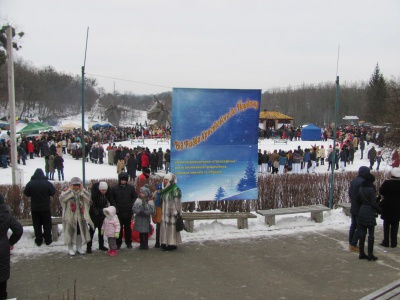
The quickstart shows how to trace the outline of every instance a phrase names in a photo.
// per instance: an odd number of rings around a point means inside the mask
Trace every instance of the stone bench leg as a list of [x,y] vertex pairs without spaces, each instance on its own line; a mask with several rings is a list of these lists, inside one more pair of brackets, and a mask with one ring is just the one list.
[[343,211],[345,215],[350,217],[351,216],[350,209],[351,208],[347,208],[345,207],[344,206]]
[[58,240],[58,234],[59,236],[58,229],[58,224],[53,224],[52,227],[52,240],[55,242],[59,241]]
[[265,216],[265,223],[270,226],[276,225],[275,224],[275,215],[271,215],[273,216]]
[[194,227],[194,220],[184,220],[185,227],[187,232],[191,232],[192,234]]
[[311,212],[311,220],[315,220],[316,223],[322,223],[323,221],[323,212],[321,211],[319,212]]
[[246,218],[238,218],[237,221],[237,228],[240,229],[248,229],[248,219]]

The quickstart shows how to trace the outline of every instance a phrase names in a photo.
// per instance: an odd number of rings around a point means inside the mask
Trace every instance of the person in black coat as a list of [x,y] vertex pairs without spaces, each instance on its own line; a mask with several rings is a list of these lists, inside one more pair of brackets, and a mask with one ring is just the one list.
[[50,197],[55,195],[56,190],[52,183],[49,182],[42,169],[38,168],[34,173],[30,180],[25,187],[24,192],[25,196],[31,197],[31,213],[33,224],[35,236],[35,242],[37,246],[41,246],[44,238],[46,245],[50,245],[52,242],[52,232],[51,209],[51,204]]
[[385,180],[379,189],[379,192],[383,197],[379,204],[382,210],[381,219],[383,219],[383,225],[384,237],[381,245],[385,247],[389,247],[389,241],[391,242],[390,245],[393,249],[397,247],[397,238],[399,226],[400,216],[400,168],[393,168],[391,171],[391,179]]
[[158,156],[156,150],[157,149],[153,149],[153,152],[150,154],[149,159],[150,167],[152,176],[153,174],[154,176],[157,171],[158,161]]
[[162,170],[163,168],[163,160],[164,154],[162,150],[162,148],[159,148],[157,153],[158,161],[158,170]]
[[[11,215],[10,208],[4,204],[4,197],[0,193],[0,299],[7,299],[7,281],[10,277],[10,252],[13,248],[14,244],[18,242],[21,237],[23,233],[23,228],[21,224]],[[7,233],[10,228],[12,233],[9,239]]]
[[350,205],[351,223],[349,233],[349,250],[354,252],[359,251],[357,245],[359,238],[359,233],[357,230],[358,225],[357,222],[358,214],[360,207],[359,203],[357,201],[359,188],[364,181],[365,174],[370,174],[370,169],[366,166],[361,166],[358,171],[358,176],[350,182],[350,186],[348,195],[349,195],[351,207]]
[[136,169],[137,165],[136,154],[133,152],[129,157],[127,163],[127,171],[129,175],[131,182],[132,180],[133,182],[136,177]]
[[[359,259],[366,259],[374,261],[378,259],[373,253],[374,243],[374,230],[376,225],[376,221],[377,213],[381,214],[381,210],[376,200],[376,189],[374,185],[375,177],[371,174],[366,174],[364,177],[364,181],[360,186],[358,194],[357,201],[360,205],[360,209],[358,213],[358,229],[360,237],[359,246]],[[368,255],[366,255],[364,251],[364,247],[367,231],[368,229]]]
[[125,237],[125,242],[128,249],[132,249],[132,243],[131,236],[132,232],[130,227],[133,213],[132,209],[133,205],[137,198],[137,194],[134,186],[128,183],[129,176],[127,172],[121,172],[118,177],[118,184],[111,188],[110,201],[110,205],[116,207],[117,215],[119,219],[121,229],[120,230],[120,234],[117,240],[117,248],[119,249],[122,244],[122,232],[124,229]]
[[57,169],[58,175],[58,180],[60,181],[62,177],[63,182],[64,180],[64,160],[62,156],[56,154],[54,160],[55,168]]
[[87,247],[86,252],[88,253],[92,253],[92,243],[94,234],[96,229],[98,230],[98,238],[99,250],[106,251],[109,249],[104,246],[104,238],[101,233],[101,229],[105,216],[103,212],[103,209],[109,206],[110,196],[110,190],[106,182],[97,182],[92,185],[91,192],[91,203],[90,207],[89,212],[90,217],[94,224],[95,228],[89,227],[89,229],[91,240],[87,243]]

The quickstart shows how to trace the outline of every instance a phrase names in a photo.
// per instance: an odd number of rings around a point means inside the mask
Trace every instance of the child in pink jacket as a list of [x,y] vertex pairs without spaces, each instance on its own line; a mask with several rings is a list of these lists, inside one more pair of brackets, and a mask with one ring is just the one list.
[[111,248],[106,252],[110,256],[116,256],[117,254],[117,245],[116,240],[119,236],[120,228],[120,223],[117,215],[116,214],[116,210],[114,206],[110,206],[103,209],[104,215],[106,216],[103,222],[101,229],[101,233],[105,235],[108,239],[109,248]]

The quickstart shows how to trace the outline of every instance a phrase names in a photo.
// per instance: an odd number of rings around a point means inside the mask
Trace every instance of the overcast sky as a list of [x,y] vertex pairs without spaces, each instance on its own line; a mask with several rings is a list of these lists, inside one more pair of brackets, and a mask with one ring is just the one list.
[[373,1],[369,0],[347,0],[325,1],[295,0],[257,1],[219,0],[183,1],[165,0],[154,1],[120,0],[109,1],[97,0],[0,0],[0,15],[2,23],[6,21],[25,32],[18,55],[36,67],[51,66],[61,73],[80,74],[84,61],[85,46],[88,26],[89,32],[86,66],[86,76],[94,77],[107,92],[117,91],[121,93],[149,94],[171,91],[173,87],[253,89],[269,90],[276,87],[284,87],[335,81],[339,44],[340,49],[338,74],[342,83],[368,81],[377,63],[386,78],[400,77],[400,0]]

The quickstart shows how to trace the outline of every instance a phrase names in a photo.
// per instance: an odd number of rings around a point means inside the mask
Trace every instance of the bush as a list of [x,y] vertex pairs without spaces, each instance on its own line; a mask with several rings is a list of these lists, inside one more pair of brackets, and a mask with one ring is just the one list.
[[[258,200],[220,201],[207,201],[189,202],[183,203],[183,211],[187,211],[191,212],[195,210],[202,211],[219,210],[223,212],[248,212],[256,210],[260,210],[318,204],[323,204],[329,207],[330,173],[304,175],[290,174],[258,176]],[[10,206],[13,214],[17,219],[26,219],[31,218],[30,209],[30,199],[23,194],[23,188],[17,185],[0,185],[0,193],[4,195],[6,200],[6,204]],[[350,181],[357,176],[357,172],[346,172],[342,173],[335,173],[334,181],[333,206],[342,200],[348,201],[348,190]],[[55,196],[51,197],[53,217],[60,217],[62,213],[59,198],[65,183],[53,182],[56,188],[56,192]],[[377,189],[389,175],[383,172],[373,172],[376,178],[375,184]],[[92,184],[99,181],[106,181],[110,188],[119,182],[114,179],[100,179],[98,180],[93,180],[87,184],[86,188],[90,191]],[[161,178],[157,177],[152,177],[145,183],[149,184],[151,191],[155,191],[157,184],[161,182]],[[134,185],[138,191],[143,184],[137,185],[135,180]]]

